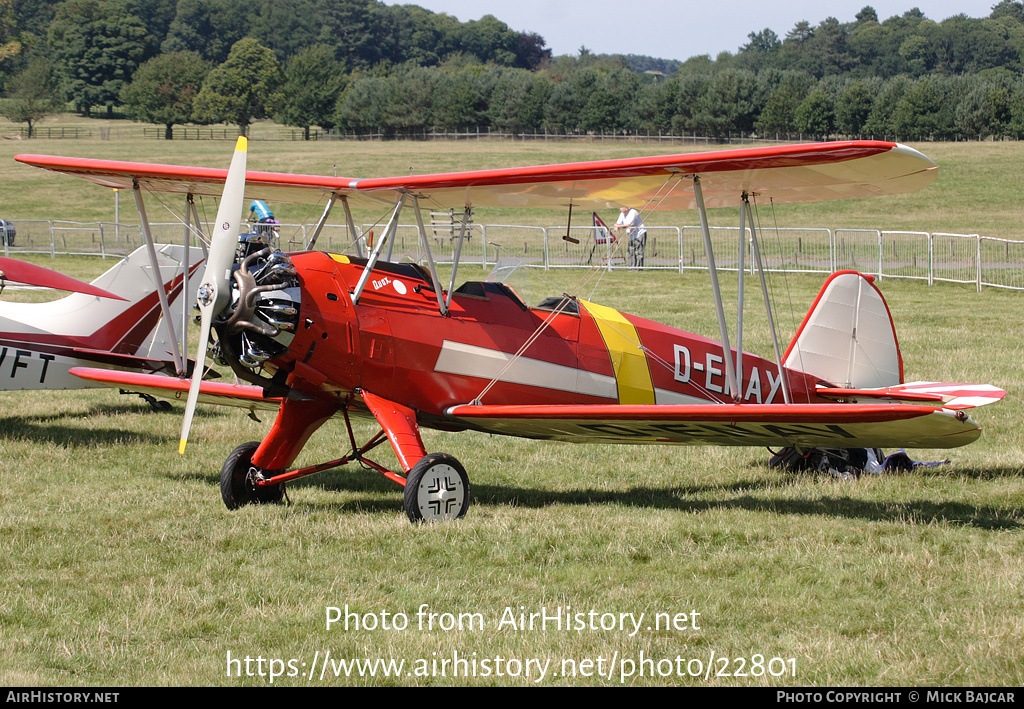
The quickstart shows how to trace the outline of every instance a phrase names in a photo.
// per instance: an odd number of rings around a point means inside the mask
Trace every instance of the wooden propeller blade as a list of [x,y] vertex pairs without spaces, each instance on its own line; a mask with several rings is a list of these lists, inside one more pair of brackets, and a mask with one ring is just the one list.
[[247,139],[239,136],[225,183],[211,240],[211,246],[198,298],[201,316],[201,329],[196,356],[196,363],[189,391],[179,445],[179,454],[184,453],[199,394],[206,352],[213,320],[229,301],[231,277],[230,270],[233,263],[242,216],[245,185],[247,153]]

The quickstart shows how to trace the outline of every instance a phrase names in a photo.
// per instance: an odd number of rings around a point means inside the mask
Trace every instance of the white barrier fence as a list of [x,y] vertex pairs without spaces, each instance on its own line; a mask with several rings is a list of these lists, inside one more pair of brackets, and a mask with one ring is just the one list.
[[[830,273],[839,270],[854,269],[879,278],[921,279],[931,285],[938,281],[1020,290],[1024,290],[1024,242],[966,234],[891,231],[860,229],[781,228],[762,231],[758,236],[764,268],[774,272]],[[527,266],[544,268],[627,267],[628,245],[622,240],[605,240],[594,227],[495,225],[469,224],[461,252],[461,262],[489,266],[509,257]],[[43,220],[9,220],[17,233],[2,233],[4,255],[23,253],[121,257],[143,244],[139,226],[106,222],[85,223]],[[707,270],[702,233],[698,226],[677,227],[648,227],[641,259],[634,267],[646,270]],[[738,227],[711,227],[711,233],[718,269],[736,271],[739,233]],[[421,261],[425,256],[416,225],[399,225],[388,253],[391,259]],[[435,261],[450,264],[454,258],[458,228],[425,227]],[[357,254],[356,243],[345,226],[326,225],[318,238],[316,248],[338,253]],[[313,226],[281,224],[281,247],[287,250],[302,250],[311,239]],[[182,224],[152,224],[155,240],[181,244],[186,230]],[[378,224],[357,226],[358,238],[365,255],[384,227]],[[748,239],[745,266],[752,270],[754,262]]]

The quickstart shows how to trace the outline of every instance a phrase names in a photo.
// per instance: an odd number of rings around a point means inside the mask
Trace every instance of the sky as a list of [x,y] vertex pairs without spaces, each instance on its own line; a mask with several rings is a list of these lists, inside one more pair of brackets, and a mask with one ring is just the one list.
[[595,54],[631,54],[681,60],[707,53],[713,58],[723,51],[734,53],[748,41],[748,34],[770,27],[781,39],[802,19],[814,26],[831,15],[843,23],[852,22],[859,11],[868,4],[875,9],[880,21],[918,6],[927,18],[938,22],[961,13],[971,17],[987,17],[998,0],[832,0],[826,3],[790,0],[611,0],[431,0],[400,2],[385,0],[386,4],[415,4],[432,11],[451,15],[464,22],[492,14],[515,31],[537,33],[544,38],[553,55],[576,55],[582,45]]

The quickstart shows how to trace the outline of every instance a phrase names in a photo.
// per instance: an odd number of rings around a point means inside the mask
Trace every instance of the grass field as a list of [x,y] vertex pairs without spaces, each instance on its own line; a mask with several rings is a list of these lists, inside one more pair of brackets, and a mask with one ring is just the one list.
[[[1006,400],[976,412],[986,434],[963,450],[910,452],[919,460],[951,459],[946,466],[847,482],[768,469],[766,450],[572,445],[426,431],[427,450],[449,452],[465,463],[473,485],[473,507],[460,523],[412,527],[403,515],[400,489],[376,474],[353,467],[308,478],[289,487],[290,505],[225,510],[219,500],[218,471],[228,452],[241,442],[260,439],[268,427],[234,410],[201,409],[186,456],[176,455],[181,409],[156,415],[143,402],[108,391],[0,393],[0,533],[6,549],[0,593],[0,683],[8,685],[269,685],[332,685],[564,685],[1019,686],[1024,683],[1024,420],[1019,293],[886,280],[882,285],[897,325],[908,379],[989,382],[1008,389]],[[911,198],[860,202],[801,217],[802,206],[780,214],[780,227],[829,216],[850,226],[1011,235],[1017,227],[1019,144],[918,145],[944,168],[938,184]],[[368,176],[528,163],[605,157],[608,146],[505,144],[266,144],[252,145],[252,168],[327,173],[344,157],[345,173]],[[16,151],[220,165],[231,147],[224,143],[21,143],[0,142],[0,215],[70,218],[66,210],[100,214],[95,188],[12,164]],[[710,336],[717,335],[706,275],[604,273],[592,297],[617,308]],[[783,336],[788,338],[821,285],[817,277],[776,279]],[[327,426],[315,435],[298,463],[320,462],[347,452],[343,427]],[[566,289],[580,272],[529,272],[519,286],[534,299]],[[771,346],[756,307],[750,306],[746,348],[767,355]],[[374,667],[374,676],[339,663],[364,658],[405,664]],[[528,624],[519,617],[545,613],[563,621]],[[83,275],[97,266],[58,261]],[[343,618],[328,627],[330,608],[339,608]],[[634,146],[617,146],[615,154],[639,154]]]

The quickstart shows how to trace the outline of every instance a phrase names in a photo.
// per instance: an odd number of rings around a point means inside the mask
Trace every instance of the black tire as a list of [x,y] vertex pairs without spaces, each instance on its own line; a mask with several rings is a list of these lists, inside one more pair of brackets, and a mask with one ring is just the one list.
[[407,477],[404,493],[404,503],[407,514],[412,522],[430,522],[461,518],[465,515],[470,504],[470,487],[467,473],[459,461],[452,456],[444,453],[433,453],[424,457],[414,466]]
[[249,504],[268,504],[281,502],[284,492],[284,484],[267,487],[256,487],[247,479],[252,463],[252,457],[260,444],[254,441],[239,445],[227,458],[221,472],[220,484],[223,502],[230,511]]

